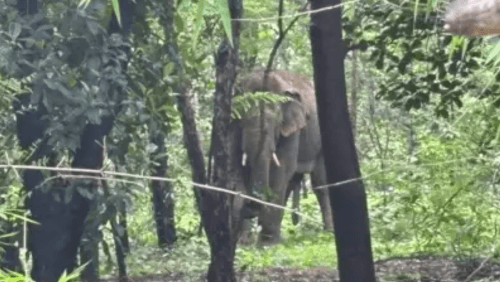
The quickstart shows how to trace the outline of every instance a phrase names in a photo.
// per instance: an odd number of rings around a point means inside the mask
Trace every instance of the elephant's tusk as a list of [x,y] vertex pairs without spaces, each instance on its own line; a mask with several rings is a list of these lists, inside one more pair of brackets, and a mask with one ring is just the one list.
[[275,164],[279,167],[280,165],[280,163],[278,158],[276,154],[274,153],[273,152],[272,158]]
[[246,166],[247,156],[246,152],[244,152],[242,156],[242,166]]

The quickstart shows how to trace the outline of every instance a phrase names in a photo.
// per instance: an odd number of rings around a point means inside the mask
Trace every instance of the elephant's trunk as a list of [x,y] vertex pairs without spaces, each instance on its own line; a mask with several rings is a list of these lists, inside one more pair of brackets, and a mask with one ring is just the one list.
[[269,171],[270,159],[263,156],[259,156],[256,161],[251,167],[251,183],[254,193],[261,197],[267,194],[264,189],[267,189],[269,185]]

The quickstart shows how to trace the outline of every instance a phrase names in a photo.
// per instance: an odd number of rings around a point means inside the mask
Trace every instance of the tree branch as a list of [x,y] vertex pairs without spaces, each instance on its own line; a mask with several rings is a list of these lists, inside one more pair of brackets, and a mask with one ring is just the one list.
[[[286,28],[287,29],[283,30],[283,20],[282,22],[283,15],[282,17],[283,11],[283,0],[280,0],[279,9],[278,25],[279,29],[279,36],[270,54],[270,55],[265,72],[264,82],[265,81],[267,80],[267,75],[270,71],[272,68],[273,62],[276,55],[277,51],[286,35],[291,28],[297,21],[299,19],[299,15],[294,18],[289,24]],[[304,6],[299,9],[299,11],[303,10],[307,8],[309,2],[307,2]]]

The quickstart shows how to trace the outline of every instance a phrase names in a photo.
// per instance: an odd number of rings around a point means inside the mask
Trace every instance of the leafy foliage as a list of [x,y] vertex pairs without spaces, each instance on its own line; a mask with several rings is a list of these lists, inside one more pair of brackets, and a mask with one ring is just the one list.
[[[470,78],[478,70],[483,60],[484,40],[476,38],[467,40],[452,36],[444,33],[437,20],[439,16],[436,10],[430,9],[424,14],[424,10],[413,10],[414,3],[410,1],[396,5],[391,5],[381,1],[373,4],[360,4],[354,8],[362,19],[360,23],[356,19],[348,20],[344,27],[350,38],[349,42],[358,43],[370,46],[370,59],[374,64],[376,68],[386,73],[386,77],[379,84],[378,96],[391,101],[394,107],[402,107],[407,110],[420,108],[432,103],[438,116],[448,117],[451,105],[462,106],[461,96],[468,91],[475,90],[483,97],[494,95],[498,92],[499,87],[497,82],[487,89],[482,89],[481,84]],[[419,1],[419,5],[428,8],[431,1]],[[438,98],[433,100],[432,95]]]
[[[344,25],[348,45],[369,45],[367,52],[359,53],[360,63],[358,96],[357,147],[368,192],[374,254],[376,259],[425,253],[451,255],[464,258],[489,254],[498,259],[498,181],[500,125],[498,75],[492,55],[496,52],[488,39],[468,39],[442,33],[438,20],[441,7],[435,1],[373,2],[347,2]],[[46,21],[40,15],[29,21],[20,20],[12,8],[14,1],[0,0],[0,92],[0,163],[20,163],[26,157],[16,145],[14,120],[10,106],[15,95],[33,87],[36,100],[42,101],[54,117],[49,130],[54,144],[67,150],[75,150],[85,122],[100,123],[99,117],[121,107],[114,128],[104,145],[108,154],[104,169],[148,175],[153,164],[166,155],[155,155],[156,149],[150,138],[159,132],[167,133],[165,140],[169,165],[168,177],[175,179],[176,221],[179,240],[172,250],[158,250],[157,246],[148,181],[108,182],[108,196],[99,194],[98,217],[106,223],[119,211],[127,211],[132,254],[127,258],[131,274],[152,274],[183,269],[196,279],[206,269],[209,253],[206,238],[197,236],[199,220],[190,181],[191,177],[176,100],[176,84],[183,79],[188,82],[205,151],[209,148],[214,79],[212,55],[225,31],[215,4],[208,1],[199,14],[197,8],[202,4],[183,0],[174,16],[175,38],[184,67],[184,78],[176,75],[176,64],[168,55],[170,41],[164,30],[166,7],[159,1],[143,1],[144,17],[136,20],[131,43],[124,42],[120,36],[108,37],[103,26],[112,9],[105,1],[93,0],[86,9],[72,2],[45,1]],[[330,234],[322,232],[321,217],[316,200],[310,193],[301,200],[301,212],[317,220],[304,220],[295,227],[291,222],[289,214],[285,212],[283,226],[284,242],[273,247],[257,248],[253,245],[238,247],[236,264],[242,269],[277,266],[306,267],[324,266],[335,267],[335,245]],[[266,62],[276,37],[276,21],[244,21],[241,43],[241,70],[261,66]],[[308,18],[303,17],[285,39],[276,58],[275,67],[311,75]],[[21,180],[14,170],[1,170],[0,175],[0,218],[5,219],[4,208],[15,209],[22,201]],[[232,118],[239,118],[262,103],[274,105],[288,101],[288,97],[262,92],[234,97]],[[109,276],[115,273],[111,228],[106,224],[102,229],[102,255],[108,260],[101,264],[101,273]],[[245,1],[245,18],[275,17],[277,8],[276,1]],[[125,48],[134,46],[126,77],[120,74]],[[286,1],[288,14],[301,5],[295,1]],[[346,77],[350,80],[352,61],[348,58]],[[126,89],[130,96],[118,96],[116,89]],[[198,34],[200,42],[193,48],[193,35]]]
[[275,105],[287,102],[291,100],[291,97],[286,96],[282,95],[277,95],[272,93],[266,92],[258,92],[246,93],[243,95],[236,95],[233,100],[232,111],[232,119],[241,119],[243,116],[257,114],[256,109],[258,109],[261,103],[271,105]]
[[51,117],[50,124],[46,132],[50,137],[50,143],[61,149],[75,150],[79,145],[79,138],[87,122],[98,124],[102,116],[112,114],[123,98],[122,89],[127,89],[127,81],[120,68],[127,64],[126,49],[130,46],[117,34],[109,36],[96,17],[104,7],[102,1],[95,1],[85,9],[73,6],[57,16],[59,20],[48,24],[41,13],[27,20],[19,18],[9,23],[9,29],[0,33],[3,47],[0,57],[5,58],[0,67],[6,73],[12,76],[25,78],[25,83],[31,85],[33,92],[32,102],[36,104],[41,101]]

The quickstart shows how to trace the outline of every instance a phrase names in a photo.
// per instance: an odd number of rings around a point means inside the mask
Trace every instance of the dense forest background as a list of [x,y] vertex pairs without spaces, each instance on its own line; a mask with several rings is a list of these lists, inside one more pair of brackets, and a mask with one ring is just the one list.
[[[14,0],[0,0],[0,240],[10,241],[16,230],[22,230],[24,213],[20,208],[25,198],[20,170],[8,166],[25,163],[36,150],[34,145],[24,151],[19,144],[13,102],[33,83],[40,89],[51,89],[53,94],[40,99],[55,117],[49,126],[52,145],[59,150],[58,167],[70,167],[71,156],[67,151],[76,149],[83,129],[82,117],[99,124],[99,103],[107,99],[93,84],[92,75],[109,77],[110,84],[122,86],[128,94],[118,99],[121,108],[105,141],[102,171],[165,177],[172,179],[157,188],[150,179],[107,180],[102,193],[92,196],[86,189],[77,189],[84,196],[98,198],[86,226],[99,247],[98,272],[102,278],[117,276],[119,264],[113,249],[120,244],[115,237],[127,237],[126,266],[128,275],[136,276],[182,272],[183,279],[199,279],[210,261],[209,245],[201,230],[190,160],[186,148],[182,119],[182,96],[187,95],[192,106],[206,164],[210,150],[215,82],[215,55],[225,34],[216,1],[205,1],[203,8],[191,1],[140,1],[129,34],[131,45],[125,75],[110,73],[90,57],[76,58],[87,49],[115,52],[101,37],[113,13],[112,2],[95,0],[86,6],[74,1],[42,1],[46,22],[36,18],[25,25],[37,26],[27,33],[17,25]],[[483,258],[495,263],[500,257],[498,234],[500,215],[500,86],[498,37],[472,38],[447,34],[442,29],[442,16],[448,2],[422,1],[343,1],[343,21],[347,52],[345,63],[349,108],[362,175],[367,192],[373,253],[375,261],[417,256],[448,257],[460,260]],[[301,197],[300,211],[303,215],[298,225],[292,224],[290,212],[285,212],[282,230],[285,240],[275,246],[259,247],[254,241],[237,247],[235,264],[238,271],[250,272],[276,268],[335,269],[337,264],[333,234],[324,231],[319,206],[312,192],[306,189]],[[279,35],[277,19],[279,0],[245,0],[240,34],[238,71],[242,73],[266,66]],[[308,13],[304,13],[305,1],[284,1],[285,25],[295,20],[276,52],[273,67],[313,77]],[[174,211],[170,233],[160,240],[154,199],[159,188]],[[83,67],[74,67],[65,60],[87,60]],[[82,101],[74,93],[91,93]],[[67,49],[73,50],[70,55],[62,54]],[[93,229],[97,221],[102,226]]]

